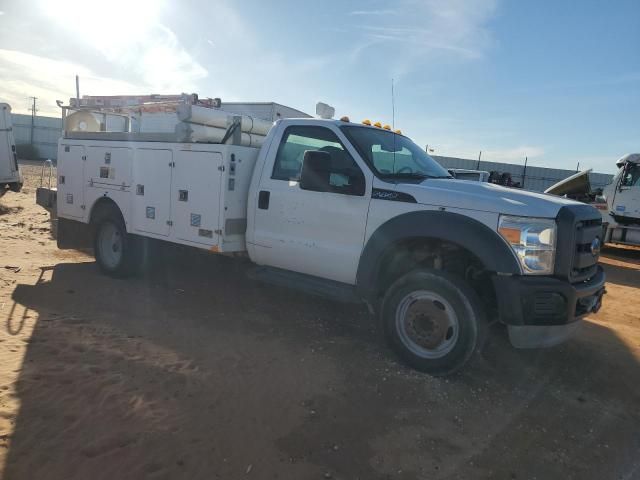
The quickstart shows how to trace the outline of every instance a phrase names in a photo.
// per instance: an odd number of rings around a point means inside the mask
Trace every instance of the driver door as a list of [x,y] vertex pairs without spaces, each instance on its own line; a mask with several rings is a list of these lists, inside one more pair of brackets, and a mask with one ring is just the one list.
[[[354,284],[359,260],[363,247],[367,217],[371,195],[372,175],[357,163],[333,130],[322,126],[288,126],[282,134],[274,160],[266,164],[262,174],[258,196],[258,204],[255,210],[253,257],[258,263],[346,283]],[[335,188],[328,192],[304,190],[300,188],[299,182],[304,154],[306,150],[318,150],[329,154],[332,168],[336,165],[335,172],[330,172],[330,184]],[[363,183],[366,187],[357,193],[348,187],[354,179]],[[345,175],[345,170],[353,173]]]

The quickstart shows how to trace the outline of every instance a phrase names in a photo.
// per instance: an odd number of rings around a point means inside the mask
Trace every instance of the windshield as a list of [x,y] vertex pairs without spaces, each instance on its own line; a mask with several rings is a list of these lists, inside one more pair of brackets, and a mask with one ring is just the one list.
[[450,174],[424,151],[408,138],[384,129],[356,126],[342,126],[342,130],[363,157],[379,176],[385,178],[403,177],[430,178],[452,178]]

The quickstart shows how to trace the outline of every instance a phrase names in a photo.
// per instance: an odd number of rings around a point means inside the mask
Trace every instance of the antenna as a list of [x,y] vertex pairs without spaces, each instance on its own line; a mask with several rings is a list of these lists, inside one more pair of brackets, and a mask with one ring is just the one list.
[[395,131],[395,107],[394,88],[394,80],[392,77],[391,82],[391,93],[392,113],[392,127]]

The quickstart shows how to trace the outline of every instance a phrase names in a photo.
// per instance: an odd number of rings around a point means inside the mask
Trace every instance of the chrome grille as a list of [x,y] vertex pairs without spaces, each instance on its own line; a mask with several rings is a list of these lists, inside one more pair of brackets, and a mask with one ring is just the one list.
[[579,204],[562,207],[556,219],[558,226],[558,253],[556,257],[555,275],[567,279],[572,283],[579,283],[587,280],[597,273],[598,255],[594,256],[591,251],[591,246],[594,239],[602,236],[602,218],[598,210],[589,205]]
[[575,248],[570,277],[572,281],[582,281],[588,279],[596,273],[597,269],[598,255],[594,256],[591,250],[591,246],[594,239],[601,236],[602,228],[602,217],[578,221],[575,226]]

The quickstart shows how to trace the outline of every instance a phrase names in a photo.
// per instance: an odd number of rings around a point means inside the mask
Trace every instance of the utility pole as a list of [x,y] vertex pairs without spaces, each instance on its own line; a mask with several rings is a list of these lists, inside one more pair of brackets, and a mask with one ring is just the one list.
[[526,173],[528,158],[526,155],[525,159],[523,172],[522,177],[522,188],[525,188],[525,183]]
[[480,168],[480,164],[482,151],[480,151],[479,154],[477,164],[476,170],[479,170]]
[[33,145],[34,141],[34,135],[35,123],[36,111],[37,113],[36,103],[37,97],[30,97],[31,101],[32,99],[31,110],[31,121],[30,140],[30,144]]
[[579,170],[580,162],[577,163],[576,172],[580,171]]

